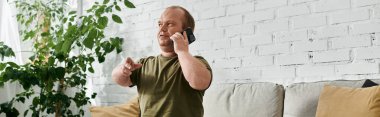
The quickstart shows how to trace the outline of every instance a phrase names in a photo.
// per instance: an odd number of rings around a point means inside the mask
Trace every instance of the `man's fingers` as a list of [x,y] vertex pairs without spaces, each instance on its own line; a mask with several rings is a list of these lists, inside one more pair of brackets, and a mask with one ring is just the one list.
[[129,57],[126,59],[126,63],[129,64],[130,64],[134,63],[132,59]]
[[127,64],[129,63],[125,64],[124,65],[124,69],[132,69],[132,68],[131,64]]
[[178,40],[176,39],[183,39],[183,37],[181,33],[177,32],[171,36],[170,39],[175,42],[176,41]]
[[131,74],[131,70],[127,68],[124,66],[122,66],[122,70],[123,74],[130,76],[129,75]]
[[169,39],[173,41],[174,42],[176,42],[176,38],[177,39],[175,35],[172,35]]
[[127,75],[125,76],[129,76],[133,73],[131,71],[125,70],[124,69],[123,74]]
[[183,35],[185,42],[189,43],[188,40],[187,36],[187,32],[185,31],[184,30]]
[[126,61],[124,66],[128,69],[132,69],[134,64],[135,64],[133,60],[129,57],[126,59]]
[[126,60],[126,63],[124,65],[124,69],[129,69],[127,70],[134,71],[136,69],[140,68],[142,65],[143,64],[135,63],[134,62],[129,56]]
[[133,60],[129,57],[125,60],[125,63],[121,65],[121,73],[122,71],[123,75],[128,76],[130,76],[134,70],[139,68],[142,67],[142,64],[137,63],[136,65]]
[[136,63],[138,64],[134,64],[134,68],[133,66],[134,70],[142,67],[142,64]]

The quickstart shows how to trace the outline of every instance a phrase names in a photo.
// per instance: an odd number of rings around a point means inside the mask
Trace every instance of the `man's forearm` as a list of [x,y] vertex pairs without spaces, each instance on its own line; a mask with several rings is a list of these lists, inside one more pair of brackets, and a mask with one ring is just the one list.
[[191,87],[198,90],[202,90],[206,89],[209,85],[211,81],[211,73],[203,63],[191,55],[190,53],[186,52],[187,53],[182,53],[178,54],[179,61],[184,75],[186,80],[188,81]]

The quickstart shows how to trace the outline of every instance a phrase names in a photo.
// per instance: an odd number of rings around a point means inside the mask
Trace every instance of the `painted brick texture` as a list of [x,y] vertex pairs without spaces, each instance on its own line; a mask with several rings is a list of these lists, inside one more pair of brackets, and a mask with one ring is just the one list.
[[[137,9],[128,9],[126,13],[121,13],[126,23],[122,26],[111,29],[111,34],[120,35],[125,38],[124,49],[122,55],[110,55],[108,63],[117,62],[112,64],[104,64],[97,68],[102,74],[95,77],[110,79],[110,71],[124,58],[128,56],[136,59],[143,57],[160,54],[156,38],[157,28],[156,23],[165,7],[172,5],[178,5],[186,7],[196,20],[195,33],[197,40],[189,46],[191,54],[204,56],[212,67],[214,76],[213,83],[246,79],[250,81],[273,82],[286,85],[297,82],[307,82],[323,80],[380,78],[380,0],[374,0],[177,0],[130,0],[136,4]],[[127,89],[117,86],[110,80],[94,80],[93,84],[102,95],[97,102],[106,105],[122,102],[134,93],[126,93]]]

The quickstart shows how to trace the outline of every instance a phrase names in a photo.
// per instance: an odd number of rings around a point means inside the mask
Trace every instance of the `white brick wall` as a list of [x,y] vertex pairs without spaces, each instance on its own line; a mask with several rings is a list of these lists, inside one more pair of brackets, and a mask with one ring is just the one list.
[[379,64],[377,63],[354,63],[356,64],[352,64],[340,65],[336,66],[337,72],[337,74],[343,74],[341,75],[348,74],[378,74],[380,70],[379,69]]
[[200,19],[206,19],[220,17],[225,15],[226,14],[225,11],[226,11],[225,8],[216,8],[214,9],[204,10],[199,13],[200,15]]
[[241,14],[254,11],[254,3],[252,2],[250,3],[239,4],[228,6],[227,9],[227,15],[230,15]]
[[236,57],[240,58],[246,56],[250,53],[252,49],[250,48],[230,48],[226,50],[227,56],[228,57],[232,57],[230,58],[235,57]]
[[306,5],[293,5],[291,6],[283,7],[278,9],[278,16],[280,17],[284,17],[293,16],[306,14],[310,12],[309,7]]
[[310,35],[309,33],[310,38],[320,39],[321,38],[335,37],[340,36],[348,35],[348,26],[346,25],[340,25],[338,26],[331,26],[319,28],[316,28],[309,31]]
[[287,43],[283,43],[285,44],[280,44],[268,45],[258,46],[259,54],[260,55],[278,54],[290,53],[289,52],[289,44]]
[[315,0],[289,0],[291,4],[297,4],[306,2],[317,1]]
[[366,6],[380,3],[380,1],[378,0],[353,0],[354,4],[354,6],[358,6],[356,7],[362,6]]
[[287,0],[257,0],[259,1],[255,1],[256,3],[255,2],[256,7],[255,5],[256,8],[254,9],[258,10],[270,8],[284,6],[287,4]]
[[[348,79],[362,79],[380,75],[380,0],[374,0],[176,0],[132,0],[136,5],[137,9],[127,9],[127,12],[121,14],[125,20],[125,25],[111,30],[111,34],[121,35],[125,40],[123,55],[138,58],[146,56],[160,54],[155,37],[157,29],[156,22],[165,7],[169,5],[181,5],[188,9],[196,20],[195,34],[198,39],[190,46],[190,50],[193,55],[199,55],[204,56],[212,67],[214,76],[214,82],[233,81],[237,79],[246,79],[250,81],[260,81],[280,83],[286,85],[297,82],[307,82],[323,80]],[[123,88],[115,86],[110,78],[109,73],[115,64],[105,64],[98,71],[107,75],[96,75],[101,78],[107,78],[108,80],[96,80],[93,85],[100,86],[96,89],[103,94],[97,101],[106,105],[120,102],[134,94],[125,92]],[[111,56],[108,62],[120,61],[120,56]],[[117,101],[111,101],[113,97]]]
[[329,51],[317,52],[313,54],[313,62],[317,63],[326,62],[333,62],[346,61],[350,60],[350,51],[348,50],[333,50]]
[[277,80],[279,80],[283,78],[288,78],[295,77],[295,68],[283,67],[266,67],[268,68],[263,68],[262,75],[265,78],[269,78]]
[[306,66],[302,66],[298,68],[297,72],[297,76],[302,77],[319,76],[333,76],[335,73],[334,66],[321,66],[313,65],[315,66],[311,65],[304,65]]
[[[247,24],[245,25],[237,25],[226,27],[225,29],[226,33],[225,31],[227,37],[231,37],[236,36],[240,34],[253,34],[255,30],[254,27],[254,25],[252,24]],[[243,29],[245,30],[240,30]]]
[[273,61],[273,56],[251,56],[249,57],[243,57],[242,60],[242,66],[245,67],[260,66],[266,66],[273,65],[274,59]]
[[374,11],[374,18],[376,18],[380,19],[380,5],[378,5],[373,9]]
[[258,21],[267,20],[274,19],[275,13],[275,11],[271,9],[267,10],[265,10],[252,12],[244,14],[244,21],[247,22]]
[[276,65],[289,65],[304,64],[308,63],[308,53],[297,53],[295,54],[279,55],[275,57],[276,59]]
[[344,37],[340,37],[332,39],[332,48],[336,49],[343,48],[360,47],[366,47],[371,45],[371,43],[372,39],[371,39],[370,35],[358,35],[360,36]]
[[333,24],[337,23],[341,23],[357,21],[368,20],[369,18],[370,13],[368,8],[365,8],[361,9],[353,9],[355,10],[350,9],[341,11],[334,12],[329,15],[331,19],[331,22],[329,22]]
[[218,4],[219,0],[207,0],[205,1],[201,1],[194,4],[193,8],[196,10],[200,10],[200,11],[209,9],[213,8],[217,8],[218,6]]
[[258,35],[254,35],[244,36],[242,38],[242,46],[245,47],[251,47],[255,45],[268,44],[272,43],[272,35],[268,34],[262,34]]
[[281,42],[296,41],[308,40],[307,39],[307,30],[298,30],[300,31],[284,32],[275,33],[275,40]]
[[376,33],[375,39],[373,39],[374,41],[374,45],[380,45],[380,33]]
[[326,25],[327,21],[326,20],[326,15],[324,14],[319,14],[315,15],[312,15],[300,16],[293,18],[294,28],[296,29],[301,28],[305,28],[321,26]]
[[294,52],[298,52],[315,51],[320,51],[327,50],[328,46],[327,40],[317,40],[313,41],[307,41],[297,42],[293,43],[293,50]]
[[241,59],[237,58],[233,58],[229,59],[225,58],[226,59],[217,59],[216,58],[215,63],[212,64],[212,67],[219,68],[236,68],[241,66]]
[[352,33],[355,34],[371,33],[376,32],[380,32],[380,22],[369,22],[369,23],[353,24],[352,29]]
[[228,16],[217,19],[216,20],[216,25],[221,27],[226,26],[233,25],[237,25],[242,23],[242,16],[240,15],[237,15],[233,16]]
[[315,8],[317,13],[318,12],[327,12],[336,10],[341,9],[346,9],[350,8],[351,4],[350,5],[350,0],[321,0],[317,2]]
[[262,23],[257,25],[257,32],[262,33],[271,32],[269,33],[276,31],[284,31],[289,29],[289,23],[288,21],[284,19],[279,19],[281,20],[276,20],[268,22]]
[[358,48],[356,51],[356,52],[357,56],[356,54],[357,59],[379,59],[380,57],[380,47],[371,47],[367,48]]

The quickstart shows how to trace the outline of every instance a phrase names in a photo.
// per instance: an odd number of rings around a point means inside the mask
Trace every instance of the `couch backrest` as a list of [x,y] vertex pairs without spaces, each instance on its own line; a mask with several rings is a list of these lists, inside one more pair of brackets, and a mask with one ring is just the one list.
[[272,83],[255,83],[233,84],[229,84],[214,84],[205,92],[203,105],[204,105],[205,114],[203,115],[206,117],[282,117],[283,107],[284,90],[283,86]]
[[[326,81],[322,82],[304,83],[300,83],[294,84],[287,86],[285,90],[284,109],[284,117],[315,117],[316,112],[320,93],[322,90],[324,85],[327,84],[335,85],[339,86],[356,87],[361,87],[363,84],[365,80],[360,80],[348,81],[340,80],[342,81],[337,80],[339,81]],[[377,79],[372,81],[375,81],[373,82],[380,83],[380,79]]]

